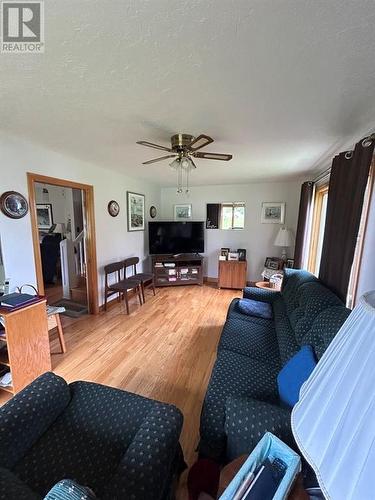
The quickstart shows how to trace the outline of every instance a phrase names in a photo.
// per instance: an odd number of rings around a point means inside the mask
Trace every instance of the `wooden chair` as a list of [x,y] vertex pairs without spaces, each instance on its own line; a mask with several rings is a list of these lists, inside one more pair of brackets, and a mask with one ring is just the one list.
[[[104,307],[107,311],[107,298],[116,293],[120,302],[123,295],[125,301],[127,314],[129,314],[128,292],[131,290],[138,295],[140,305],[142,305],[142,288],[140,279],[132,278],[127,278],[121,275],[124,271],[124,264],[123,261],[109,264],[104,267],[105,277],[105,302]],[[115,282],[109,285],[109,276],[114,276]]]
[[125,275],[128,268],[131,268],[131,274],[128,279],[136,278],[140,280],[143,300],[145,303],[145,288],[152,287],[154,296],[156,295],[154,277],[153,273],[137,273],[136,267],[139,262],[139,257],[132,257],[124,260],[124,271]]

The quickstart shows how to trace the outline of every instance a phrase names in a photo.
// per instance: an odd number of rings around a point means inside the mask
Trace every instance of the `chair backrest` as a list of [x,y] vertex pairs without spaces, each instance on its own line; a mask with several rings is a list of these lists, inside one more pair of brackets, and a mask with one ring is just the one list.
[[124,266],[123,262],[122,261],[109,264],[105,266],[104,265],[105,279],[105,285],[108,286],[108,278],[111,274],[116,273],[117,273],[116,280],[117,282],[121,280],[121,271],[123,270]]
[[130,257],[132,258],[125,259],[123,264],[124,266],[125,272],[125,276],[127,268],[132,267],[133,267],[132,274],[135,275],[137,271],[136,268],[136,267],[139,262],[139,258],[137,257]]

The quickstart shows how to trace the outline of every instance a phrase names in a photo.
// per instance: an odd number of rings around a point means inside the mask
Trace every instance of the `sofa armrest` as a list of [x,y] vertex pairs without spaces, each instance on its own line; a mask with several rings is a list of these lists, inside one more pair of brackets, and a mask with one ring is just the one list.
[[183,420],[182,414],[176,407],[158,402],[149,413],[136,433],[116,471],[109,481],[101,498],[108,500],[115,498],[120,498],[157,500],[168,497],[168,490],[171,486],[173,476],[176,471],[181,470],[184,463],[181,457],[179,441]]
[[67,406],[70,400],[70,389],[64,380],[50,372],[46,372],[17,394],[0,409],[0,466],[11,470],[33,445],[46,431]]
[[274,302],[275,299],[281,296],[280,292],[277,292],[260,288],[252,287],[247,287],[243,289],[243,298],[244,298],[270,303]]
[[230,461],[241,455],[250,453],[254,448],[266,432],[271,432],[278,437],[288,445],[295,449],[296,447],[291,429],[291,414],[290,410],[283,408],[278,405],[244,397],[228,397],[226,403],[225,430],[227,438],[227,443],[226,458]]

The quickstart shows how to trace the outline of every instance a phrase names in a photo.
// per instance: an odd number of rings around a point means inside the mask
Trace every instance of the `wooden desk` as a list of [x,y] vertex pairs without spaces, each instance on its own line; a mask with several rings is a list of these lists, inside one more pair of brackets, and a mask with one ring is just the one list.
[[51,363],[46,306],[46,300],[42,300],[15,311],[9,311],[1,308],[0,315],[3,318],[5,326],[5,337],[1,337],[1,346],[5,342],[7,346],[7,353],[2,351],[0,357],[0,365],[4,365],[9,367],[12,375],[12,387],[0,388],[14,394],[21,390],[40,375],[47,371],[51,371]]
[[225,260],[227,261],[219,261],[218,280],[218,288],[242,289],[246,286],[247,276],[247,261]]

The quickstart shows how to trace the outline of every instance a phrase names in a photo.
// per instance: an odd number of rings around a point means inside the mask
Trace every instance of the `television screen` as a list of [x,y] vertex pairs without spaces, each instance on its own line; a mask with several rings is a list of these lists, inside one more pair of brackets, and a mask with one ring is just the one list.
[[196,253],[204,252],[204,222],[162,222],[153,221],[149,223],[149,254],[167,254]]

